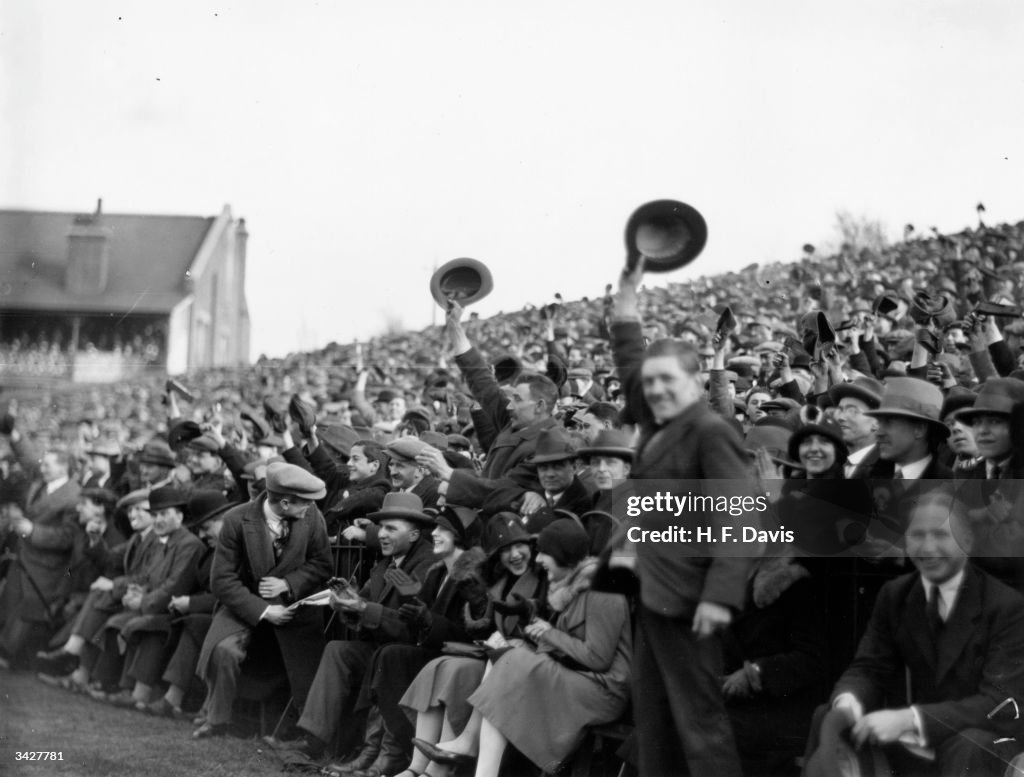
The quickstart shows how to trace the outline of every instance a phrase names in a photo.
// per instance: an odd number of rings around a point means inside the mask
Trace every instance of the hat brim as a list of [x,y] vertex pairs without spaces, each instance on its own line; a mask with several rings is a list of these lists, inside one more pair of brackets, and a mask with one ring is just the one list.
[[919,414],[908,411],[890,410],[879,410],[864,411],[864,415],[877,418],[883,418],[888,417],[901,418],[928,423],[943,431],[945,436],[949,436],[949,429],[942,421]]
[[552,463],[570,460],[578,458],[580,454],[577,452],[572,452],[570,453],[556,453],[541,455],[535,455],[531,461],[535,464]]
[[877,408],[881,405],[882,397],[866,390],[851,383],[846,383],[830,388],[828,394],[833,403],[837,403],[843,398],[853,398],[861,400],[867,404],[872,408]]
[[454,301],[465,307],[486,297],[493,289],[493,278],[489,269],[480,261],[470,258],[457,258],[446,263],[436,270],[430,279],[430,293],[440,307],[447,309],[449,301]]
[[186,528],[194,528],[200,526],[206,522],[214,519],[222,515],[231,509],[245,503],[239,502],[230,502],[204,515],[188,521],[184,524]]
[[435,519],[428,515],[414,510],[400,509],[392,509],[369,514],[366,517],[375,523],[388,519],[402,519],[426,525],[436,525]]
[[[641,255],[645,256],[644,271],[648,273],[670,272],[689,264],[702,252],[706,244],[708,233],[706,221],[696,209],[686,203],[670,200],[657,200],[642,205],[633,212],[626,225],[627,267],[630,271],[635,267]],[[643,236],[638,234],[642,225],[650,225],[671,237],[679,237],[680,248],[665,256],[654,256],[643,253]]]

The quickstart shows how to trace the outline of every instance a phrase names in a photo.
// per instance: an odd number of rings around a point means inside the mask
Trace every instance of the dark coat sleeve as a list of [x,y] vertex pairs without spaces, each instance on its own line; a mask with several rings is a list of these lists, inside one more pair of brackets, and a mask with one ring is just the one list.
[[167,556],[154,567],[154,573],[150,578],[160,581],[143,596],[140,609],[142,614],[166,614],[168,606],[172,597],[188,594],[197,587],[198,575],[198,563],[203,551],[203,545],[197,538],[186,530],[178,530],[183,533],[169,539]]
[[260,617],[269,604],[251,590],[247,584],[247,561],[245,557],[244,532],[240,513],[225,518],[218,540],[211,573],[211,589],[216,598],[238,618],[254,628],[259,622]]
[[455,360],[474,398],[480,405],[494,429],[502,429],[510,420],[507,408],[507,401],[500,389],[489,366],[475,347],[464,353],[456,356]]
[[292,600],[301,599],[318,591],[331,576],[333,568],[333,558],[327,534],[325,521],[319,511],[312,507],[301,520],[309,523],[309,534],[307,542],[305,560],[295,569],[283,575],[283,579],[288,583]]

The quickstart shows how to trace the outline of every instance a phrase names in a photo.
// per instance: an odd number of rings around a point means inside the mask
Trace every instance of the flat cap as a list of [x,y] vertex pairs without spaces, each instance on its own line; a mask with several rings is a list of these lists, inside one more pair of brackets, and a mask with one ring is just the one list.
[[207,434],[203,434],[188,442],[188,447],[195,450],[212,453],[215,453],[221,449],[216,439]]
[[289,495],[313,501],[321,499],[326,495],[326,487],[324,482],[301,467],[284,462],[275,462],[267,466],[266,473],[266,482],[268,491],[276,494]]
[[416,456],[432,447],[427,443],[415,437],[402,437],[387,444],[386,449],[393,459],[413,462]]

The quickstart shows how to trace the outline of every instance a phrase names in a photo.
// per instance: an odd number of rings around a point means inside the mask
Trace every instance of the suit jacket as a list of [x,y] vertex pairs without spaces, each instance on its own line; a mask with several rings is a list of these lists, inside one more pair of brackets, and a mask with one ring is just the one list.
[[540,432],[558,424],[552,417],[544,418],[525,425],[513,424],[507,409],[507,400],[501,391],[489,367],[475,348],[456,357],[456,361],[474,397],[480,405],[492,428],[500,430],[488,450],[484,469],[479,476],[469,470],[456,470],[451,479],[447,499],[449,503],[479,508],[493,489],[497,480],[506,479],[523,488],[533,490],[539,488],[535,466],[529,461],[536,449],[536,442]]
[[[618,321],[612,323],[613,355],[626,392],[628,415],[641,423],[640,443],[630,475],[639,496],[653,489],[674,492],[699,486],[696,481],[713,480],[725,496],[751,496],[745,451],[736,430],[702,402],[695,403],[659,429],[643,397],[640,370],[644,350],[640,322]],[[654,612],[671,617],[690,616],[699,602],[708,601],[738,609],[742,608],[748,571],[753,560],[737,553],[730,557],[723,544],[692,545],[688,551],[676,543],[637,543],[638,570],[643,605]],[[733,527],[733,537],[740,537],[740,527],[727,511],[675,516],[669,513],[646,513],[637,520],[642,529],[663,529],[671,525],[712,526],[712,536],[720,538],[722,527]],[[743,523],[757,528],[756,513],[747,512]]]
[[[360,614],[342,613],[342,617],[350,626],[359,627],[357,639],[380,643],[395,642],[413,642],[413,637],[406,622],[398,616],[398,609],[401,605],[399,593],[385,577],[386,570],[393,564],[389,556],[378,561],[371,570],[369,578],[358,593],[367,603],[367,609]],[[434,562],[432,546],[422,537],[407,552],[399,568],[410,576],[422,582],[426,579],[427,571]]]
[[[290,534],[280,559],[275,562],[271,540],[263,514],[266,494],[254,501],[232,508],[224,516],[211,571],[211,590],[218,600],[218,606],[202,647],[197,671],[204,679],[213,648],[225,638],[256,627],[268,604],[286,604],[305,597],[321,589],[331,575],[333,563],[323,518],[319,511],[312,508],[300,519],[293,521]],[[272,628],[283,657],[293,692],[298,688],[308,688],[324,645],[322,611],[315,607],[299,607],[290,623]],[[267,601],[258,595],[259,580],[267,576],[277,577],[289,582],[290,593]]]
[[143,615],[165,614],[172,597],[190,594],[198,585],[198,564],[204,549],[203,543],[186,528],[177,529],[168,536],[166,544],[157,539],[149,556],[150,564],[139,581],[145,588],[140,610]]
[[46,621],[61,608],[71,589],[72,577],[68,574],[76,549],[84,547],[84,534],[78,524],[74,509],[81,491],[78,483],[70,479],[51,494],[45,493],[45,485],[41,480],[30,484],[24,516],[33,523],[33,531],[28,537],[16,539],[18,562],[10,570],[0,603],[0,608],[10,616],[30,621]]
[[836,685],[834,696],[850,691],[870,710],[885,707],[901,707],[911,703],[918,707],[929,746],[933,747],[965,729],[975,728],[1015,737],[1024,736],[1024,721],[1013,719],[1013,705],[1009,705],[989,719],[988,714],[1007,698],[1015,698],[1017,705],[1024,705],[1024,602],[1023,596],[969,564],[956,602],[937,640],[931,636],[926,615],[926,595],[917,571],[888,582],[880,592],[870,622],[853,662]]

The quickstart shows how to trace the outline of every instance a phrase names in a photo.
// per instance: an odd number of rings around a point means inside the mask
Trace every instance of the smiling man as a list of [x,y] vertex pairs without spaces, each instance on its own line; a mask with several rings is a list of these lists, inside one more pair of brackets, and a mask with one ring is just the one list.
[[[393,642],[410,642],[414,639],[406,622],[398,615],[404,596],[389,577],[389,571],[399,571],[412,580],[423,581],[434,559],[429,533],[435,523],[433,518],[424,512],[422,502],[414,493],[392,492],[385,497],[381,510],[369,516],[379,527],[378,537],[383,558],[371,570],[369,579],[357,593],[349,587],[332,592],[331,605],[349,627],[357,630],[355,639],[330,641],[324,650],[298,725],[307,735],[285,746],[311,757],[318,757],[327,745],[335,741],[340,727],[352,724],[352,705],[358,696],[373,654],[381,645]],[[397,773],[404,765],[389,761],[383,774]],[[383,756],[395,754],[395,749],[385,746]]]
[[1024,736],[1020,705],[1024,703],[1024,665],[1018,658],[1024,654],[1024,597],[970,564],[968,558],[974,540],[962,506],[946,493],[932,491],[910,508],[905,549],[917,570],[887,583],[880,592],[866,633],[852,663],[835,686],[830,712],[819,708],[812,730],[817,733],[826,714],[838,717],[838,726],[850,728],[854,746],[881,748],[896,775],[1001,775],[1020,745],[1006,738]]
[[[680,761],[685,761],[691,774],[741,775],[741,768],[720,689],[722,666],[720,634],[743,603],[751,560],[740,553],[731,555],[713,550],[700,558],[670,543],[639,544],[636,548],[636,567],[641,593],[633,671],[634,707],[645,711],[636,718],[641,775],[678,774]],[[709,407],[704,398],[696,346],[676,340],[657,340],[644,351],[636,292],[643,272],[642,260],[633,272],[621,276],[611,332],[614,358],[628,398],[623,420],[639,423],[640,437],[630,477],[640,494],[648,481],[673,481],[688,489],[688,481],[711,480],[737,494],[748,493],[746,455],[736,431]],[[727,522],[720,514],[682,515],[676,522],[721,524],[712,530],[718,533]],[[640,517],[641,528],[664,529],[669,519],[664,514]]]

